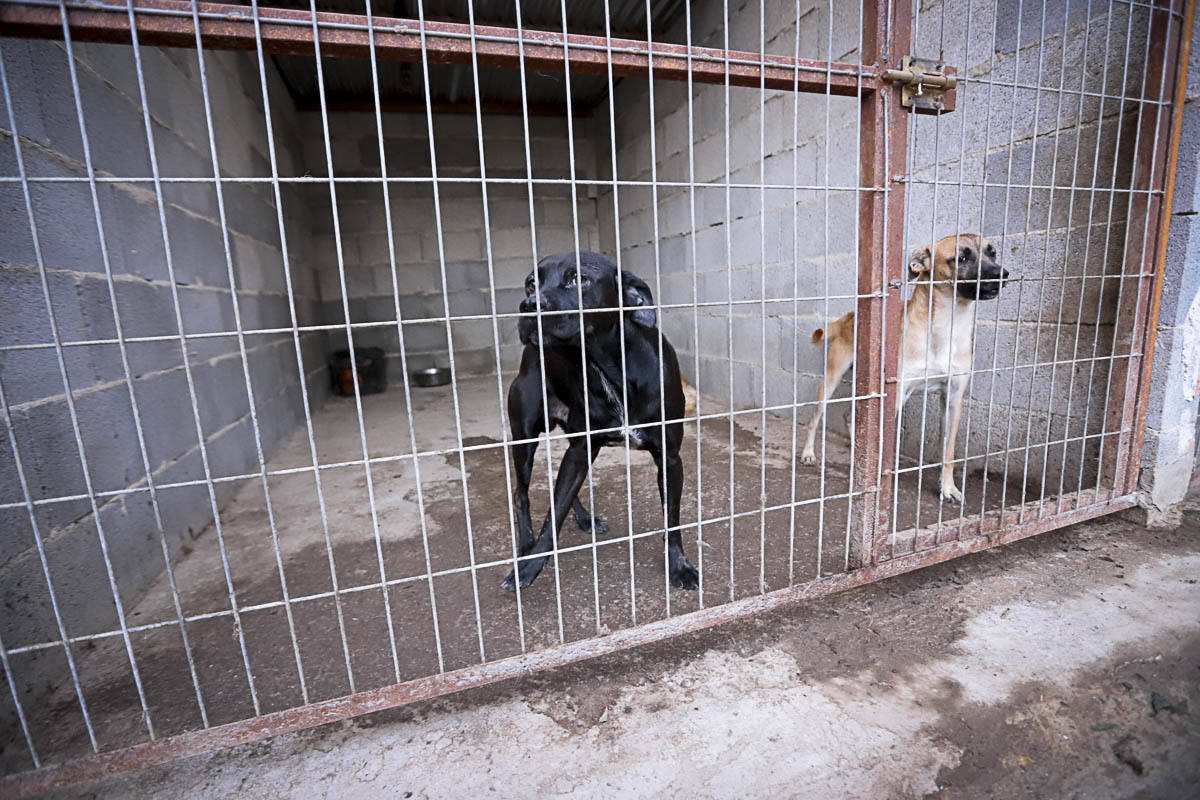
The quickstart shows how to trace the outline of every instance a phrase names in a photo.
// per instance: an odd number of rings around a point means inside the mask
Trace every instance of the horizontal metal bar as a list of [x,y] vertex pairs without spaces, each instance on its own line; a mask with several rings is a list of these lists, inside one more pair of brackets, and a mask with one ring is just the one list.
[[97,780],[104,777],[261,740],[505,680],[652,643],[911,572],[924,567],[1130,507],[1137,503],[1131,494],[1020,525],[1003,523],[1016,513],[1006,514],[990,534],[943,543],[914,553],[889,558],[871,566],[634,627],[525,654],[243,720],[94,755],[0,778],[0,793],[7,797],[24,797],[74,783]]
[[[1135,494],[1123,495],[1055,512],[1056,503],[1066,500],[1069,508],[1089,494],[1097,498],[1102,491],[1112,494],[1114,490],[1097,488],[1041,499],[995,511],[963,518],[962,524],[934,526],[900,531],[877,542],[875,557],[883,564],[940,552],[949,546],[956,546],[978,542],[989,542],[985,547],[974,548],[970,551],[1006,543],[1138,505]],[[938,534],[944,535],[948,529],[966,537],[956,541],[936,544]],[[1050,508],[1050,514],[1032,519],[1027,516]],[[896,556],[897,545],[906,551]]]
[[[211,481],[215,484],[241,481],[264,476],[275,477],[312,473],[316,470],[328,470],[411,461],[415,455],[406,453],[393,455],[310,465],[226,476],[214,476]],[[529,439],[510,439],[507,443],[493,442],[420,451],[415,454],[416,459],[501,448],[511,445],[546,441],[563,441],[586,436],[585,432],[575,433],[556,432]],[[668,423],[674,422],[695,423],[702,421],[724,420],[731,417],[755,415],[765,412],[777,412],[817,405],[822,401],[815,400],[725,411],[668,419]],[[1018,370],[1047,366],[1141,358],[1141,353],[1131,354],[1124,353],[1119,355],[1070,360],[1033,365],[1018,365]],[[35,507],[88,500],[87,493],[36,499],[32,501]],[[148,486],[131,486],[121,489],[95,491],[94,496],[98,498],[114,498],[149,491]],[[208,485],[208,480],[192,480],[169,483],[156,483],[157,491]],[[825,402],[834,404],[876,399],[883,396],[869,394],[832,398]],[[1123,432],[1124,429],[1041,443],[1037,446],[1059,444]],[[1023,447],[1006,450],[991,451],[971,456],[975,458],[1023,451]],[[25,501],[0,502],[0,510],[25,507]],[[591,434],[615,433],[623,428],[591,428]],[[662,423],[657,422],[628,426],[632,428],[653,427]],[[995,372],[1012,371],[1009,367],[997,367]],[[982,369],[977,372],[991,372],[991,369]]]
[[[735,189],[770,189],[821,192],[883,192],[885,187],[865,186],[761,183],[702,181],[691,183],[681,181],[620,179],[616,181],[610,179],[524,178],[453,176],[438,175],[437,182],[459,184],[567,185],[609,187],[635,187]],[[1110,194],[1161,195],[1163,190],[1105,186],[1033,184],[971,181],[956,181],[954,185],[979,188],[1066,190],[1084,191],[1101,195]],[[305,175],[301,176],[281,176],[277,179],[258,176],[222,176],[220,184],[313,184],[328,185],[329,177]],[[431,184],[435,179],[431,176],[333,176],[334,183],[400,184]],[[83,176],[0,176],[0,183],[89,183],[90,178]],[[95,182],[114,184],[154,183],[153,177],[96,175]],[[175,183],[213,185],[218,182],[213,177],[163,176],[158,179],[160,183]],[[934,184],[933,180],[896,175],[893,182],[911,184]],[[945,186],[947,182],[939,180],[935,184]]]
[[[1041,190],[1086,192],[1090,194],[1103,195],[1111,194],[1158,195],[1162,194],[1162,190],[1154,189],[1140,189],[1125,187],[1014,183],[963,180],[954,182],[950,185],[978,188],[1021,189],[1037,189]],[[946,186],[948,181],[918,178],[906,176],[902,177],[898,176],[895,180],[900,183]],[[943,165],[960,163],[956,161],[943,163]],[[1095,223],[1096,226],[1102,226],[1108,223]]]
[[1170,102],[1137,95],[1127,95],[1111,94],[1103,92],[1083,91],[1051,85],[1023,83],[1019,82],[1015,84],[1010,80],[996,80],[980,77],[967,77],[958,77],[960,84],[972,84],[997,86],[1003,89],[1016,89],[1052,92],[1069,97],[1077,97],[1081,96],[1107,100],[1112,100],[1149,105],[1168,105]]
[[[428,63],[472,65],[473,48],[479,67],[513,69],[530,69],[592,74],[607,74],[610,60],[615,77],[648,77],[651,73],[657,79],[731,85],[858,97],[881,86],[878,70],[853,64],[679,45],[534,30],[428,21],[375,16],[369,28],[366,15],[317,12],[315,26],[320,29],[321,56],[369,60],[372,46],[378,59],[407,62],[422,61],[422,33]],[[134,11],[140,45],[196,47],[192,5],[182,0],[137,0]],[[255,22],[246,6],[212,3],[199,3],[200,37],[206,49],[255,50]],[[258,11],[263,51],[271,53],[309,55],[314,54],[314,16],[306,11],[261,6]],[[81,41],[129,43],[129,10],[125,4],[66,3],[72,38]],[[0,4],[0,34],[61,40],[62,30],[59,6],[27,1]]]
[[[670,528],[654,528],[590,542],[554,547],[544,552],[520,556],[515,560],[521,561],[591,550],[662,535],[668,531],[683,531],[771,513],[840,500],[845,500],[867,494],[869,490],[857,490],[853,492],[844,492],[707,518],[697,522],[682,523]],[[430,579],[475,572],[487,568],[512,565],[514,560],[511,556],[498,559],[380,581],[344,587],[332,590],[250,605],[238,605],[238,615],[281,608],[285,606],[393,587],[404,584],[425,582]],[[64,644],[63,640],[50,640],[7,649],[7,653],[14,655],[60,647]],[[180,625],[181,619],[176,618],[128,626],[127,633],[139,633]],[[95,633],[68,637],[66,643],[74,644],[123,636],[122,630],[109,630]],[[233,610],[226,609],[183,616],[182,622],[190,623],[232,616]]]
[[975,453],[942,461],[934,461],[902,467],[894,470],[889,468],[884,471],[884,475],[894,475],[920,471],[947,464],[960,464],[973,461],[1017,454],[1024,454],[1031,450],[1036,450],[1092,440],[1124,435],[1133,432],[1132,426],[1118,429],[1106,430],[1101,432],[1035,442],[1024,445]]
[[[703,308],[769,304],[801,302],[820,302],[826,300],[852,300],[879,297],[878,293],[861,295],[806,296],[725,301],[706,301],[695,303],[661,303],[648,306],[660,310],[687,310]],[[436,324],[497,319],[515,319],[529,315],[529,312],[500,312],[496,314],[473,314],[357,322],[349,323],[353,330],[376,328],[394,328],[397,324],[404,325]],[[0,346],[0,352],[52,349],[58,346],[69,347],[105,346],[124,343],[179,342],[180,334],[63,341],[58,344],[42,342]],[[338,331],[345,331],[346,323],[325,324],[290,327],[258,328],[235,331],[226,330],[182,334],[184,340],[202,340],[226,337]],[[1075,276],[1048,276],[1013,279],[1032,282],[1079,281],[1123,281],[1146,277],[1146,273]],[[229,291],[220,287],[183,285],[186,287],[211,291]],[[581,313],[577,310],[566,312],[543,311],[543,315]],[[1041,362],[1016,365],[1023,367],[1065,362]],[[1099,356],[1096,360],[1127,356],[1130,354],[1118,354],[1114,356]],[[1000,324],[1015,324],[1021,321],[1000,319]],[[972,374],[987,370],[983,368],[973,368]],[[91,273],[73,273],[85,276]]]
[[[684,181],[619,179],[553,178],[522,178],[455,176],[438,175],[436,182],[440,184],[474,184],[547,185],[613,187],[649,187],[731,189],[771,189],[822,192],[826,190],[838,192],[884,192],[884,187],[836,185],[755,183],[714,181],[689,183]],[[432,184],[436,180],[431,176],[323,176],[302,175],[273,178],[258,176],[222,176],[220,184],[317,184],[326,187],[331,179],[336,183],[399,184]],[[91,179],[82,176],[0,176],[0,183],[19,183],[23,180],[30,183],[88,183]],[[121,184],[153,183],[155,178],[142,176],[117,176],[98,174],[94,177],[97,183]],[[216,184],[214,177],[160,176],[159,183],[183,183]]]

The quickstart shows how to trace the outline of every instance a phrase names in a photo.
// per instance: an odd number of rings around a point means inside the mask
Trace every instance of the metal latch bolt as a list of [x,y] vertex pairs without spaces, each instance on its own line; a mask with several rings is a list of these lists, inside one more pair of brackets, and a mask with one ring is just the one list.
[[903,56],[901,69],[888,69],[883,72],[885,80],[902,83],[902,106],[916,110],[919,113],[937,113],[953,110],[953,91],[957,85],[957,79],[943,63],[910,56]]

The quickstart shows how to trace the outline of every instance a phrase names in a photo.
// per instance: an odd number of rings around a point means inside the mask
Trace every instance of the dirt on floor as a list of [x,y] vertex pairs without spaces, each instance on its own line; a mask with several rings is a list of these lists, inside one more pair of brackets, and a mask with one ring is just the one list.
[[[270,458],[270,479],[247,479],[211,526],[184,546],[172,564],[179,609],[189,619],[182,639],[171,581],[166,573],[126,612],[147,710],[160,737],[397,683],[653,621],[842,572],[848,562],[852,449],[849,439],[831,434],[822,441],[820,466],[798,465],[792,418],[755,411],[685,423],[682,514],[684,548],[702,573],[701,593],[668,588],[655,466],[647,453],[605,447],[580,497],[607,522],[607,530],[593,533],[569,521],[559,542],[563,550],[519,600],[499,587],[512,565],[511,467],[505,461],[501,407],[495,379],[468,378],[457,385],[413,391],[412,426],[400,391],[363,397],[363,431],[350,399],[333,399],[314,418],[313,439],[302,427]],[[73,647],[96,741],[105,750],[146,741],[148,727],[115,615],[107,622],[70,632],[98,635]],[[92,749],[62,649],[53,647],[16,656],[19,695],[42,698],[30,706],[35,747],[55,761],[83,756]],[[1040,495],[1036,483],[1022,483],[1021,474],[970,473],[960,480],[967,505],[942,504],[932,469],[905,473],[897,485],[896,519],[934,526],[942,540],[955,538],[964,519]],[[566,446],[539,447],[530,497],[536,525],[548,508],[550,475]],[[0,774],[30,769],[29,751],[19,731],[0,732]],[[369,475],[361,463],[364,443],[373,461]],[[706,397],[700,407],[719,414],[717,403]],[[322,469],[314,479],[313,452]],[[39,641],[55,641],[53,629]]]
[[521,797],[731,797],[1200,798],[1200,510],[1191,510],[1179,531],[1148,531],[1125,516],[1105,518],[745,621],[521,679],[61,791],[54,797],[468,797],[506,794]]

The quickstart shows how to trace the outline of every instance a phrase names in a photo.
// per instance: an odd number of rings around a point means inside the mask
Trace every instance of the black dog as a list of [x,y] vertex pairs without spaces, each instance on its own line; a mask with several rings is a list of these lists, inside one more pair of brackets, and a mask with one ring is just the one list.
[[[678,525],[684,471],[679,454],[683,436],[682,422],[661,423],[664,419],[677,420],[683,416],[685,403],[676,353],[664,336],[661,355],[661,393],[659,338],[652,295],[645,282],[628,272],[621,272],[621,290],[615,265],[599,254],[584,252],[544,257],[525,282],[526,298],[520,305],[519,335],[524,347],[519,373],[508,389],[508,412],[514,440],[535,440],[546,428],[560,426],[569,434],[584,433],[589,428],[584,399],[585,369],[591,430],[590,442],[592,460],[603,446],[623,443],[627,435],[631,446],[649,451],[657,465],[660,499],[667,508],[669,573],[672,586],[697,589],[699,574],[683,553]],[[576,496],[590,468],[587,436],[571,437],[555,482],[553,507],[535,540],[533,536],[528,491],[537,445],[536,441],[511,445],[517,480],[513,500],[518,520],[521,556],[551,551],[570,508],[581,528],[603,531],[604,522],[592,518]],[[502,584],[512,592],[518,572],[521,588],[528,587],[544,567],[547,556],[523,560]],[[621,346],[623,327],[625,372],[622,379]],[[543,408],[543,379],[549,408]],[[580,297],[584,311],[581,338]],[[667,494],[663,498],[664,470]],[[627,412],[622,404],[627,391]]]

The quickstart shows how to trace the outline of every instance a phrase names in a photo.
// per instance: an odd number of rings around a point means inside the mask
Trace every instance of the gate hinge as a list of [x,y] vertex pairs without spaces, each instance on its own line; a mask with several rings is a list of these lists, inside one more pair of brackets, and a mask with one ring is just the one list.
[[941,113],[955,110],[955,89],[957,85],[956,70],[941,62],[910,56],[903,56],[901,69],[888,69],[884,71],[884,80],[902,83],[902,105],[919,113]]

